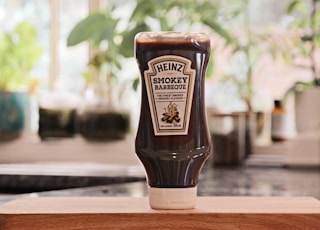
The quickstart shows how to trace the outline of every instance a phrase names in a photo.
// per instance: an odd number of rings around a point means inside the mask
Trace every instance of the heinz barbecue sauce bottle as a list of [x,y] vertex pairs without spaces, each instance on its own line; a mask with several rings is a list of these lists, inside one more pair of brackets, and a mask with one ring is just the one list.
[[196,198],[198,178],[201,169],[209,155],[211,144],[208,131],[204,101],[204,85],[206,68],[210,54],[210,41],[207,35],[202,33],[157,32],[143,32],[137,34],[135,38],[135,52],[141,75],[142,91],[140,119],[135,144],[136,153],[146,170],[149,187],[149,198],[150,206],[155,209],[189,209],[194,207]]

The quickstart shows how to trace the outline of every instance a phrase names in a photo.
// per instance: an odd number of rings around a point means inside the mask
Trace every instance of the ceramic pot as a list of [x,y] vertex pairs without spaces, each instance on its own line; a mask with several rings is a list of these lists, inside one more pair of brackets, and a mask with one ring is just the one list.
[[39,125],[38,134],[41,140],[47,140],[51,139],[73,137],[76,132],[75,123],[77,106],[78,106],[80,100],[77,95],[65,92],[47,92],[42,94],[39,100]]
[[116,106],[109,91],[98,91],[93,88],[89,88],[86,95],[91,95],[84,98],[84,104],[82,108],[78,111],[77,116],[76,123],[78,133],[84,138],[89,141],[107,141],[111,140],[124,139],[127,135],[130,129],[130,117],[129,113]]
[[0,109],[1,113],[0,114],[0,141],[6,140],[10,140],[18,138],[22,133],[24,129],[25,121],[25,102],[26,98],[25,94],[17,92],[0,92]]
[[320,130],[320,108],[319,104],[320,94],[320,87],[314,87],[302,91],[300,92],[296,92],[295,95],[295,106],[296,124],[296,128],[298,133],[312,132]]

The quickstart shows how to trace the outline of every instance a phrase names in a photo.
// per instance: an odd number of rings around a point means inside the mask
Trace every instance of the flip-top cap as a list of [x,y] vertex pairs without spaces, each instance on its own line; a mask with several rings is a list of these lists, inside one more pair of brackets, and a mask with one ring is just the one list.
[[183,188],[159,188],[149,187],[149,203],[151,208],[156,209],[190,209],[194,208],[196,201],[197,187]]

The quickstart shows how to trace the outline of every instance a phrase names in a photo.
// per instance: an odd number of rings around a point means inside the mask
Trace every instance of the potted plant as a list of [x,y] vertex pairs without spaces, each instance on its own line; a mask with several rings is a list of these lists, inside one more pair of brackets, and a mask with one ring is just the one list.
[[130,127],[130,121],[129,112],[121,110],[118,106],[117,108],[119,96],[115,90],[119,86],[117,80],[117,76],[121,67],[120,57],[122,56],[119,50],[119,46],[116,41],[117,36],[122,36],[116,29],[119,19],[114,17],[109,10],[102,12],[94,12],[76,24],[68,36],[67,41],[67,46],[73,46],[83,42],[89,42],[92,49],[92,55],[89,61],[87,71],[83,74],[86,84],[84,95],[85,103],[83,107],[79,112],[77,121],[78,131],[85,139],[93,141],[100,140],[111,140],[124,138],[128,132]]
[[0,38],[0,119],[0,140],[4,140],[13,139],[20,136],[23,130],[25,121],[25,108],[26,96],[22,89],[23,85],[26,85],[30,79],[30,73],[34,65],[38,60],[42,52],[42,48],[37,43],[36,31],[32,25],[26,22],[22,22],[16,26],[14,30],[2,34]]
[[[294,91],[295,97],[295,105],[296,127],[298,133],[313,131],[318,131],[320,128],[320,110],[317,104],[320,97],[320,72],[319,63],[317,60],[319,56],[320,34],[320,24],[319,20],[320,14],[319,8],[320,4],[320,0],[313,0],[309,2],[299,0],[295,0],[290,2],[287,9],[288,14],[292,16],[293,20],[292,19],[291,27],[299,33],[300,39],[297,40],[297,49],[293,50],[297,53],[293,56],[295,66],[308,70],[311,76],[311,80],[306,82],[297,82],[288,90],[283,99],[285,101],[290,94]],[[300,58],[305,58],[306,64],[299,62]]]
[[[246,157],[251,154],[254,146],[259,145],[270,145],[272,141],[271,138],[271,121],[272,99],[259,96],[259,91],[254,83],[254,79],[259,76],[259,69],[265,59],[268,58],[275,60],[287,61],[290,57],[287,51],[286,37],[281,36],[265,27],[260,26],[258,27],[253,24],[250,15],[249,8],[250,0],[244,1],[239,1],[237,5],[238,13],[230,25],[230,35],[232,38],[227,46],[230,51],[227,68],[220,82],[221,86],[228,89],[224,91],[229,95],[233,95],[232,99],[237,102],[237,105],[229,109],[228,119],[232,118],[233,121],[237,121],[245,117],[245,130],[236,130],[241,136],[245,136],[245,140],[242,140],[245,144]],[[225,139],[233,137],[228,134]]]

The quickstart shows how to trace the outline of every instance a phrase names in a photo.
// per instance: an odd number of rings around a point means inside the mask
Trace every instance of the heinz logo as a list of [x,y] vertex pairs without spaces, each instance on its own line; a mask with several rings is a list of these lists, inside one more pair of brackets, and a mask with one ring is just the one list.
[[172,71],[183,72],[183,67],[184,65],[180,63],[171,61],[169,62],[163,62],[155,65],[155,68],[158,73],[166,71]]

